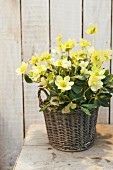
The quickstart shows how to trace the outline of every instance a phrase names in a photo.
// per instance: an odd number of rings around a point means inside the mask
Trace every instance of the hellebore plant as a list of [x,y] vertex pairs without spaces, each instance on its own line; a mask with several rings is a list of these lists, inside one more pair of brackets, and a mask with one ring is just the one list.
[[[90,109],[94,108],[98,108],[100,106],[108,107],[110,102],[111,94],[113,91],[113,75],[109,73],[109,70],[106,70],[103,66],[104,63],[111,59],[112,51],[108,49],[102,50],[96,50],[93,45],[94,45],[94,37],[92,43],[82,38],[79,43],[76,43],[75,40],[70,39],[66,42],[63,42],[61,33],[56,39],[57,47],[51,50],[51,53],[45,52],[40,56],[36,55],[32,56],[29,62],[29,64],[23,61],[21,66],[16,71],[18,75],[24,74],[24,77],[27,83],[31,83],[33,82],[38,83],[39,91],[44,91],[48,97],[44,101],[41,107],[40,111],[43,111],[47,109],[52,110],[62,110],[62,113],[67,113],[72,111],[76,108],[77,109],[82,109],[86,114],[90,115]],[[89,30],[85,30],[87,34],[96,34],[98,30],[97,31],[97,26],[90,24]],[[75,51],[75,45],[78,46],[78,50]],[[29,72],[27,70],[29,66]]]

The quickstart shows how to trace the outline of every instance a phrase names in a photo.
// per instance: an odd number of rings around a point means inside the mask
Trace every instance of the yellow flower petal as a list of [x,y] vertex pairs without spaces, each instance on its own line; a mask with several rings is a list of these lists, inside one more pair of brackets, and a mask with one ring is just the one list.
[[19,75],[20,75],[26,72],[26,70],[28,67],[28,63],[27,63],[23,61],[21,66],[20,67],[16,69],[16,73]]
[[90,28],[86,30],[86,33],[89,34],[96,34],[98,31],[97,26],[92,24],[90,24],[89,27]]
[[91,43],[84,39],[81,39],[81,42],[77,45],[81,47],[86,47],[91,45]]
[[56,42],[59,43],[62,39],[62,34],[58,34],[60,35],[56,38]]
[[70,76],[66,76],[65,78],[64,76],[64,81],[69,82],[70,80]]
[[39,58],[38,56],[32,56],[30,61],[28,62],[31,64],[35,65]]

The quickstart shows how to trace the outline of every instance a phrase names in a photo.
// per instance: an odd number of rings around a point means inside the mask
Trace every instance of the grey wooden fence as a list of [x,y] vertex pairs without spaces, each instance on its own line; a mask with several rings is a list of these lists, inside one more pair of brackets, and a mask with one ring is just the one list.
[[[37,85],[30,85],[22,81],[22,77],[17,77],[15,70],[20,64],[23,59],[28,60],[34,52],[38,52],[39,54],[44,51],[48,51],[50,47],[53,47],[55,38],[59,33],[63,33],[64,39],[70,38],[74,38],[78,40],[82,35],[87,38],[83,30],[88,26],[89,23],[94,23],[98,24],[99,32],[96,36],[95,44],[97,49],[102,48],[112,48],[112,0],[31,0],[0,0],[0,68],[0,170],[10,170],[14,164],[16,158],[20,151],[21,147],[23,143],[24,134],[30,125],[34,123],[43,123],[43,119],[42,114],[38,112],[37,97]],[[98,121],[100,123],[113,123],[113,98],[111,101],[110,108],[101,108],[100,111]],[[106,64],[106,68],[110,69],[111,72],[113,72],[113,65],[112,61]]]

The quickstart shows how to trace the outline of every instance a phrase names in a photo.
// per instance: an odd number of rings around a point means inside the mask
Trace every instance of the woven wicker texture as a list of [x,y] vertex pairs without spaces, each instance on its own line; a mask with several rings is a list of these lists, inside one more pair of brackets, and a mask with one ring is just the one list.
[[61,111],[52,111],[50,112],[46,110],[44,113],[45,120],[47,132],[50,144],[55,148],[62,151],[81,151],[85,150],[89,148],[93,145],[95,137],[96,126],[98,111],[98,109],[94,109],[89,112],[91,112],[91,116],[86,115],[85,113],[78,109],[78,110],[76,109],[73,113],[63,114],[62,115]]

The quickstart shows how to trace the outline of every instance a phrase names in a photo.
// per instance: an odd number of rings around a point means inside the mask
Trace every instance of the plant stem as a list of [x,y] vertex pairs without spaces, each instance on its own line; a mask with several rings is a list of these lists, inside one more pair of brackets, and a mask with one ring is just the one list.
[[91,87],[89,87],[84,91],[84,96],[85,94],[90,88]]
[[92,99],[96,97],[95,95],[94,97],[93,97],[89,100],[88,105],[92,100]]

